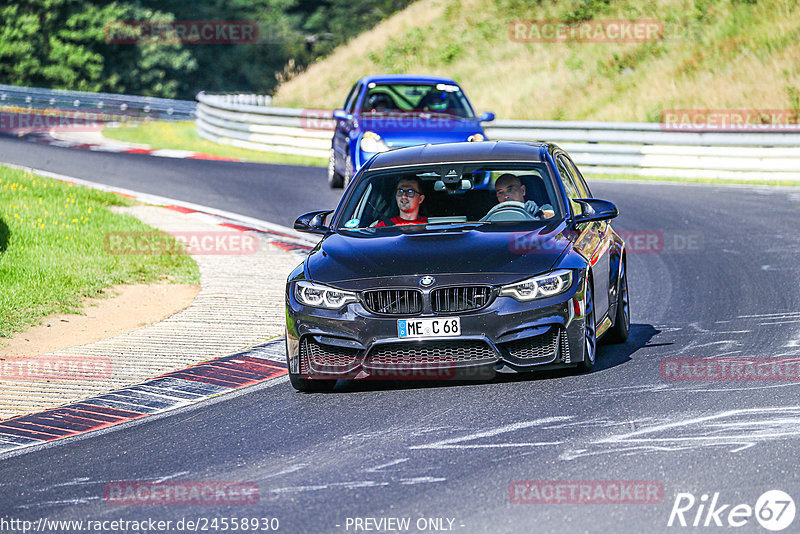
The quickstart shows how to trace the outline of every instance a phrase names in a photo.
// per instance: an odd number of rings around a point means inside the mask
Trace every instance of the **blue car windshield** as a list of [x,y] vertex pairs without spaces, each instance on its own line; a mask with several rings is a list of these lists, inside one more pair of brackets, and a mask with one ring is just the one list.
[[408,168],[389,171],[378,171],[362,175],[337,218],[337,230],[375,233],[385,228],[415,226],[417,230],[434,229],[442,225],[484,224],[493,225],[507,224],[540,225],[559,220],[562,216],[552,180],[546,166],[542,163],[511,164],[500,163],[444,171],[441,166],[434,168]]
[[459,87],[455,84],[443,83],[424,84],[418,83],[370,83],[361,106],[361,113],[368,114],[400,114],[417,113],[440,114],[458,118],[473,119],[474,113],[471,106]]

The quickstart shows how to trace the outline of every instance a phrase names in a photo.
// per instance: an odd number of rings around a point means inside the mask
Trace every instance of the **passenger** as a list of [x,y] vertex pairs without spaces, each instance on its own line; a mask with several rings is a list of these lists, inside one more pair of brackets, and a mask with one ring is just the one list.
[[[414,177],[412,178],[402,178],[398,181],[395,192],[395,199],[400,212],[398,216],[391,219],[391,222],[395,225],[424,224],[428,222],[427,217],[419,216],[420,205],[424,200],[425,196],[421,192],[421,181]],[[387,225],[381,220],[375,227],[383,227]]]
[[543,218],[548,219],[555,216],[555,212],[551,204],[545,204],[540,207],[532,200],[525,201],[526,188],[518,177],[509,173],[499,176],[495,183],[495,191],[499,202],[514,201],[524,203],[524,209],[532,215],[536,216],[540,211]]

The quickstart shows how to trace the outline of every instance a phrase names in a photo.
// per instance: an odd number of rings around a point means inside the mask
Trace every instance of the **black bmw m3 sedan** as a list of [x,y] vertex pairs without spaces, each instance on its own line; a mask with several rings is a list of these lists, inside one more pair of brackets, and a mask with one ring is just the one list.
[[301,264],[290,275],[286,284],[287,358],[292,386],[301,391],[331,390],[339,379],[445,379],[469,376],[492,377],[493,373],[522,372],[568,367],[590,372],[594,364],[599,337],[618,343],[627,339],[630,323],[625,244],[608,222],[619,214],[613,203],[593,198],[586,182],[565,151],[552,144],[502,141],[417,146],[380,153],[368,161],[352,180],[336,210],[316,211],[299,217],[294,228],[324,236]]

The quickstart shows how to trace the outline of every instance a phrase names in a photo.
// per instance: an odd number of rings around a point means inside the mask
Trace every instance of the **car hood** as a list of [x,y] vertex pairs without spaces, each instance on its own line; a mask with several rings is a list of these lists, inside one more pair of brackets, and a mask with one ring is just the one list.
[[449,119],[435,118],[425,119],[416,116],[407,118],[359,118],[359,126],[364,131],[372,131],[380,135],[384,142],[391,148],[395,148],[427,144],[436,144],[466,141],[469,136],[478,133],[483,133],[483,128],[477,120],[471,119]]
[[454,275],[493,284],[508,283],[552,269],[570,242],[562,233],[564,225],[548,225],[540,228],[516,232],[502,231],[487,227],[430,231],[420,227],[416,230],[397,229],[383,230],[377,235],[354,233],[330,235],[314,248],[306,260],[306,276],[313,281],[334,285],[343,289],[360,289],[359,280],[381,278],[398,283],[413,279],[414,284],[421,275],[435,275],[441,283]]

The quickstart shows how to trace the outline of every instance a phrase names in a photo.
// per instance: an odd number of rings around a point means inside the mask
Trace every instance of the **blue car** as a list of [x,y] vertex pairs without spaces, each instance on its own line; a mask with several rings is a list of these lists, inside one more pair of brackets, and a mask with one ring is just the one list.
[[494,113],[484,113],[477,118],[469,101],[459,86],[452,79],[435,76],[406,75],[375,75],[364,77],[354,84],[344,102],[344,107],[333,112],[336,125],[331,147],[327,181],[332,188],[347,186],[354,175],[364,163],[377,153],[400,147],[468,141],[483,141],[486,137],[481,123],[494,120]]

